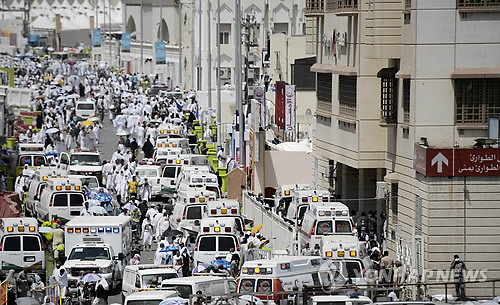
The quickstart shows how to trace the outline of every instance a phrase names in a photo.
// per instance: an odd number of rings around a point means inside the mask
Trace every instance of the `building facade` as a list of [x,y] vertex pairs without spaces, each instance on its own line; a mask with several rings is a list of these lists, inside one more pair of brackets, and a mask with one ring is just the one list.
[[[498,127],[488,129],[489,118],[500,115],[500,38],[500,1],[444,0],[440,1],[420,0],[361,1],[351,0],[307,0],[306,15],[317,19],[317,62],[311,69],[316,72],[316,92],[318,100],[314,128],[313,149],[316,159],[313,166],[318,169],[313,179],[319,187],[329,188],[359,216],[370,211],[377,216],[379,225],[385,220],[380,214],[387,214],[387,226],[380,225],[376,232],[383,235],[392,255],[401,260],[410,271],[429,280],[444,280],[436,275],[438,270],[448,270],[454,254],[458,254],[471,270],[487,269],[486,276],[490,279],[500,277],[500,258],[497,254],[500,249],[500,170],[500,154],[498,145],[493,144],[498,138]],[[491,283],[467,286],[467,294],[478,296],[491,295]],[[434,285],[429,293],[444,293],[444,287]]]

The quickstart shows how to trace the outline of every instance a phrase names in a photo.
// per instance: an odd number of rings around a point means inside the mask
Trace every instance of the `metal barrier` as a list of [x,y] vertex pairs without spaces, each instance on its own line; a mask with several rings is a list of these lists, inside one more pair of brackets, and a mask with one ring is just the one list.
[[[343,286],[304,286],[301,290],[268,292],[239,292],[220,296],[207,294],[195,294],[189,296],[189,305],[202,305],[210,303],[216,305],[220,305],[229,303],[234,304],[232,301],[236,300],[242,296],[246,296],[247,305],[255,305],[256,301],[253,297],[257,297],[264,300],[282,300],[276,304],[299,305],[306,305],[310,296],[321,295],[346,295],[350,293],[357,293],[368,296],[375,301],[381,297],[387,297],[389,293],[393,291],[407,297],[399,298],[403,301],[407,300],[420,301],[429,300],[428,296],[418,294],[413,297],[405,293],[412,288],[417,288],[417,291],[427,292],[429,286],[443,287],[445,291],[445,297],[444,302],[448,302],[447,294],[449,285],[455,286],[455,282],[431,282],[429,283],[413,283],[401,285],[387,284],[367,284],[360,287],[353,284],[346,284]],[[494,290],[500,288],[500,279],[493,279],[491,280],[463,282],[468,285],[477,284],[484,284],[493,289],[489,295],[483,297],[493,297],[497,296]]]
[[45,295],[46,297],[47,295],[52,303],[62,305],[61,290],[59,285],[52,285],[50,286],[45,287]]
[[272,245],[273,249],[288,249],[293,242],[295,233],[293,227],[282,219],[279,215],[267,209],[259,202],[254,197],[249,195],[248,192],[244,192],[243,197],[243,212],[248,218],[253,220],[255,225],[264,224],[260,232],[263,236],[267,237]]
[[250,248],[252,249],[248,249],[244,254],[243,252],[243,261],[248,261],[264,259],[270,259],[271,257],[271,252],[270,250],[260,249]]

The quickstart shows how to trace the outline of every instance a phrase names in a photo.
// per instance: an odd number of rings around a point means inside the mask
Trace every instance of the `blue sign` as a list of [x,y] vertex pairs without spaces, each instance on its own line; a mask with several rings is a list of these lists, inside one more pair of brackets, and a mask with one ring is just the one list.
[[28,41],[28,43],[32,46],[40,46],[40,35],[34,34],[29,34]]
[[92,33],[92,39],[93,47],[100,47],[101,45],[101,30],[99,29],[94,29]]
[[126,53],[130,53],[131,51],[131,33],[123,32],[121,38],[121,51]]
[[163,42],[155,42],[155,52],[156,64],[166,64],[166,52],[165,43]]

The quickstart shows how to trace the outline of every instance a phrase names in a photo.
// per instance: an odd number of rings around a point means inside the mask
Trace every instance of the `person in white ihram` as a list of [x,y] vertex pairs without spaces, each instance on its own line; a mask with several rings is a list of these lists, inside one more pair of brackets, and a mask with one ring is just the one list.
[[226,165],[226,157],[224,153],[224,148],[221,147],[217,153],[216,158],[217,156],[218,162],[218,168],[224,168]]

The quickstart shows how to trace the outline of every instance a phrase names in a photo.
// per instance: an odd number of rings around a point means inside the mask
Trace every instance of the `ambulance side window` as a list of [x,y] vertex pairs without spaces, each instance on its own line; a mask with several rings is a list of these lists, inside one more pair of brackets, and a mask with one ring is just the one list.
[[37,236],[23,236],[23,251],[41,251],[40,248],[40,242]]
[[186,208],[186,210],[187,208],[186,219],[202,219],[202,211],[201,206],[187,206]]
[[21,251],[21,245],[20,236],[7,236],[4,241],[3,246],[3,251]]
[[139,275],[136,275],[135,282],[135,287],[137,288],[141,288],[141,284]]
[[53,202],[53,206],[68,206],[68,198],[67,194],[63,193],[64,194],[57,194],[53,195],[54,200]]
[[82,194],[70,194],[70,206],[83,206],[84,198]]

